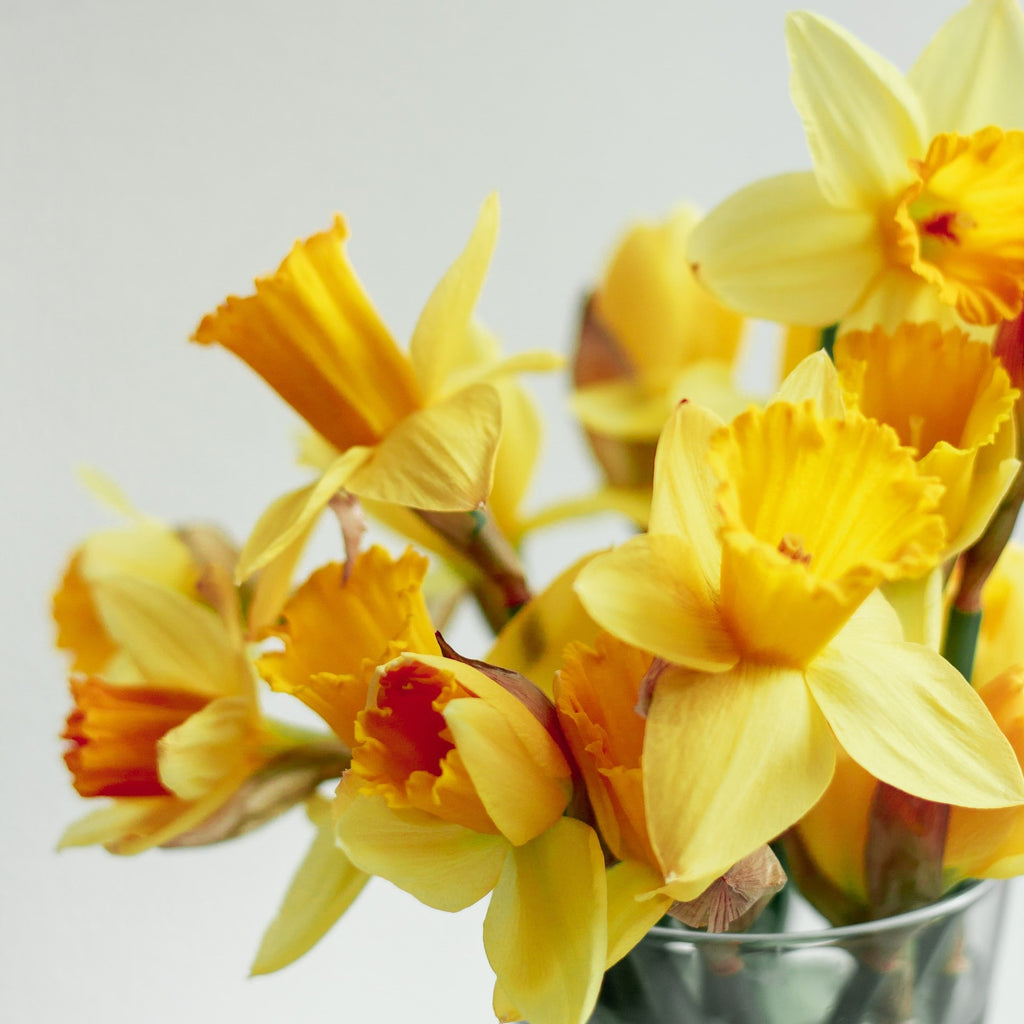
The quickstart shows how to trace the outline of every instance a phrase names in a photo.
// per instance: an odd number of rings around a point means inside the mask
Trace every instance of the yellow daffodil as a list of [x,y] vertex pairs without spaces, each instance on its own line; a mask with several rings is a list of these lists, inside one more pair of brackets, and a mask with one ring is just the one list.
[[[577,385],[570,404],[585,428],[601,437],[655,443],[674,406],[682,398],[694,399],[729,418],[747,404],[733,383],[733,371],[744,327],[743,319],[714,300],[692,275],[686,242],[699,216],[691,208],[681,207],[660,223],[640,223],[631,228],[622,240],[592,298],[588,312],[601,336],[600,343],[585,325],[576,367]],[[601,344],[600,365],[593,349]]]
[[253,674],[236,629],[226,628],[217,613],[199,601],[143,577],[111,574],[91,582],[90,593],[117,651],[124,655],[114,663],[135,666],[136,676],[109,678],[94,673],[73,675],[71,685],[75,705],[64,734],[70,745],[64,757],[81,796],[114,798],[112,803],[68,828],[62,846],[102,843],[115,853],[132,853],[177,841],[223,809],[258,772],[295,743],[264,720],[257,705]]
[[971,339],[956,327],[943,332],[937,324],[903,324],[891,333],[877,327],[871,332],[851,332],[838,339],[835,348],[835,362],[847,406],[895,428],[902,444],[915,451],[921,473],[941,479],[945,489],[939,506],[948,532],[945,556],[965,549],[978,539],[1018,470],[1013,410],[1017,395],[1004,368],[989,346]]
[[220,534],[208,527],[169,528],[135,510],[111,482],[91,473],[88,483],[95,494],[128,521],[125,526],[92,534],[73,555],[53,602],[59,644],[71,656],[73,708],[62,737],[69,742],[64,757],[80,795],[91,798],[112,798],[112,802],[68,828],[62,846],[104,843],[112,852],[131,854],[159,845],[212,842],[251,828],[303,798],[324,777],[341,772],[339,747],[264,719],[257,703],[254,672],[246,649],[242,594],[230,582],[236,550]]
[[695,229],[689,248],[699,276],[724,302],[745,314],[812,326],[841,321],[841,328],[895,327],[903,319],[991,326],[1020,312],[1024,285],[1024,18],[1016,0],[975,0],[946,23],[906,77],[839,26],[805,11],[788,16],[786,32],[791,65],[791,95],[804,124],[815,170],[757,181],[725,201]]
[[594,1006],[607,954],[606,894],[603,859],[595,832],[582,822],[562,817],[571,794],[571,767],[561,748],[553,708],[536,692],[528,704],[516,693],[466,663],[434,657],[405,655],[379,668],[366,710],[358,716],[351,769],[344,777],[336,795],[337,836],[342,849],[362,870],[383,876],[432,907],[457,911],[492,893],[484,928],[485,949],[497,976],[496,1001],[541,1024],[583,1024]]
[[602,627],[666,663],[653,687],[644,742],[645,801],[652,847],[670,880],[698,880],[745,856],[799,819],[821,797],[833,774],[838,744],[880,778],[922,797],[973,806],[1003,806],[1024,800],[1024,782],[1012,751],[977,696],[950,665],[929,648],[904,643],[894,611],[873,591],[882,581],[927,571],[945,546],[937,481],[923,479],[891,430],[851,411],[842,419],[824,417],[815,402],[776,401],[763,411],[750,410],[726,426],[708,411],[686,403],[675,412],[659,443],[650,531],[586,565],[576,586],[587,611]]
[[331,229],[297,244],[272,277],[257,280],[253,296],[229,299],[199,324],[193,339],[204,344],[219,343],[247,363],[275,389],[338,454],[317,482],[276,500],[260,519],[242,554],[238,572],[242,578],[294,548],[333,495],[343,488],[363,498],[434,511],[472,510],[486,500],[491,488],[494,458],[501,431],[501,401],[490,379],[516,369],[552,366],[552,357],[526,354],[473,373],[463,373],[465,351],[474,344],[470,330],[471,317],[490,259],[498,229],[498,200],[492,195],[484,204],[467,246],[431,295],[414,330],[408,356],[402,354],[367,298],[342,249],[349,231],[340,216]]

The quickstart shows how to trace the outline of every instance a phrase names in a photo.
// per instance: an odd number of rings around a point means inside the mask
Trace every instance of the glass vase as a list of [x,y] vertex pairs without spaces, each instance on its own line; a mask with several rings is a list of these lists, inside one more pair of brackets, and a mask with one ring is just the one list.
[[971,882],[926,908],[873,922],[845,927],[804,930],[813,911],[794,900],[778,932],[724,934],[689,931],[683,927],[655,926],[633,952],[608,972],[591,1024],[983,1024],[1005,899],[1001,882]]

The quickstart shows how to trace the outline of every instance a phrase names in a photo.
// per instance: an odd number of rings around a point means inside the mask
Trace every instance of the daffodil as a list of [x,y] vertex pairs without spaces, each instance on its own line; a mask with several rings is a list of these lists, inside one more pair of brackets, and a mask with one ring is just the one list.
[[682,398],[697,400],[728,418],[747,404],[732,380],[744,326],[743,318],[715,301],[694,278],[687,254],[687,241],[699,215],[689,207],[680,207],[661,223],[638,223],[626,233],[593,295],[587,315],[594,320],[593,331],[603,332],[600,363],[593,349],[598,343],[585,325],[576,367],[576,385],[570,405],[586,429],[603,437],[655,443],[674,406]]
[[834,359],[847,406],[894,428],[903,444],[916,452],[921,473],[938,477],[945,487],[940,506],[947,533],[946,556],[961,551],[978,539],[1021,465],[1017,459],[1013,411],[1018,392],[1011,385],[1007,373],[988,345],[972,340],[956,327],[942,332],[936,324],[907,324],[890,333],[878,327],[870,332],[849,332],[837,340]]
[[484,204],[468,244],[429,298],[413,332],[408,357],[401,352],[372,306],[349,263],[343,247],[349,229],[339,216],[331,229],[296,244],[274,275],[257,281],[254,295],[230,299],[200,322],[193,339],[203,344],[218,343],[237,355],[269,383],[338,454],[317,482],[280,498],[264,513],[243,550],[238,572],[242,578],[293,549],[334,494],[342,488],[362,498],[433,511],[473,510],[486,500],[491,489],[494,459],[501,432],[501,400],[490,379],[516,369],[557,365],[549,356],[527,354],[465,373],[466,346],[472,346],[471,317],[490,259],[498,229],[498,200],[492,195]]
[[80,796],[110,799],[110,803],[70,827],[60,842],[64,846],[102,843],[115,853],[136,853],[157,845],[210,843],[251,828],[301,799],[324,778],[340,772],[341,752],[336,743],[320,744],[315,737],[265,719],[259,707],[242,617],[243,594],[230,583],[235,550],[219,533],[207,527],[173,529],[136,511],[113,484],[94,473],[87,480],[94,493],[127,520],[125,526],[92,534],[73,555],[52,603],[59,644],[71,656],[73,705],[63,736],[68,742],[64,757]]
[[[110,797],[112,802],[68,828],[62,846],[102,843],[115,853],[132,853],[178,841],[222,812],[279,756],[298,744],[296,739],[264,719],[257,704],[253,669],[240,643],[241,631],[225,626],[217,612],[194,598],[140,576],[112,574],[90,580],[89,593],[115,649],[116,674],[75,673],[70,681],[74,705],[63,736],[70,742],[64,757],[79,793],[89,798]],[[241,825],[247,811],[240,803],[219,827],[224,834]],[[134,665],[134,675],[127,675],[123,666]],[[320,780],[311,777],[307,789]]]
[[720,204],[694,231],[689,250],[699,276],[720,299],[745,314],[815,326],[841,321],[841,329],[896,326],[902,319],[989,326],[1020,313],[1024,286],[1024,20],[1016,0],[974,0],[944,25],[906,77],[841,27],[806,11],[789,15],[786,28],[791,67],[791,95],[804,124],[814,170],[757,181]]
[[828,419],[815,401],[775,401],[763,411],[749,410],[726,426],[711,413],[687,402],[674,413],[659,443],[650,532],[590,561],[576,582],[585,609],[604,629],[665,662],[653,687],[644,742],[645,803],[652,846],[670,881],[695,881],[747,855],[797,821],[821,796],[832,777],[839,745],[876,776],[919,796],[972,806],[1003,806],[1024,800],[1024,782],[1012,751],[979,699],[959,674],[933,650],[904,642],[896,614],[874,590],[884,580],[925,572],[944,549],[945,533],[937,508],[942,486],[918,475],[910,452],[900,447],[893,431],[854,412]]
[[607,903],[604,863],[596,833],[583,822],[562,816],[572,793],[572,768],[559,742],[553,710],[538,692],[527,700],[469,664],[437,657],[404,655],[379,668],[366,708],[357,718],[351,770],[343,777],[336,796],[337,838],[344,852],[362,870],[383,876],[434,908],[457,911],[492,893],[484,927],[484,947],[497,976],[495,1007],[504,1014],[516,1012],[539,1024],[583,1024],[594,1007],[607,956]]

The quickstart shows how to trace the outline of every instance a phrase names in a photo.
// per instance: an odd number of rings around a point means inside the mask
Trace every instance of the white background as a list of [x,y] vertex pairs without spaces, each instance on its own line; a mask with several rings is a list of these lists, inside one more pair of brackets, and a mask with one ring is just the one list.
[[[799,121],[788,100],[782,2],[571,3],[141,2],[5,0],[0,4],[2,420],[3,657],[0,756],[0,1019],[13,1022],[318,1021],[488,1021],[491,978],[479,945],[480,910],[448,918],[376,880],[318,949],[278,976],[247,981],[248,964],[308,839],[306,823],[295,813],[256,835],[206,851],[160,851],[122,860],[98,850],[52,852],[64,825],[87,810],[68,785],[57,739],[67,707],[63,662],[49,648],[48,595],[68,550],[88,531],[109,524],[72,477],[77,464],[94,463],[122,483],[139,506],[172,522],[212,518],[242,538],[270,499],[304,479],[290,461],[294,416],[240,362],[185,341],[202,313],[277,265],[294,239],[327,226],[335,209],[350,218],[352,260],[383,316],[403,343],[428,292],[465,240],[485,194],[500,189],[504,225],[480,313],[510,348],[568,348],[581,297],[630,217],[660,215],[681,199],[708,206],[754,177],[809,166]],[[820,0],[818,8],[906,68],[956,0]],[[564,382],[551,380],[536,388],[548,411],[551,443],[533,495],[549,498],[582,490],[594,477],[563,406]],[[539,582],[577,550],[609,542],[611,523],[539,536],[527,554]],[[991,1022],[1017,1021],[1024,906],[1012,907]],[[773,358],[765,336],[751,360],[764,380]],[[463,645],[483,642],[469,625]]]

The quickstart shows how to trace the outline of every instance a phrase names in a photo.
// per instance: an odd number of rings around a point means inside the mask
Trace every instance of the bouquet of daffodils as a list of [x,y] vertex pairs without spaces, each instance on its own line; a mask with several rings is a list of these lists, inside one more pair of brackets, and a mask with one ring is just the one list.
[[[486,199],[465,247],[431,293],[404,351],[372,305],[347,258],[345,220],[295,245],[275,273],[201,319],[192,340],[226,348],[264,379],[308,426],[299,450],[311,482],[272,501],[240,547],[212,526],[168,526],[134,510],[113,484],[93,473],[89,483],[124,523],[87,539],[72,555],[53,600],[59,645],[72,660],[65,756],[77,793],[100,806],[64,832],[63,846],[102,844],[116,854],[214,843],[243,834],[301,803],[312,821],[313,842],[259,948],[253,970],[269,973],[297,959],[329,930],[375,874],[445,912],[490,899],[483,930],[499,1020],[581,1024],[613,999],[610,970],[662,919],[719,932],[748,929],[789,880],[835,925],[873,920],[932,903],[964,880],[1024,872],[1024,551],[1008,542],[1024,492],[1020,464],[1024,351],[1024,17],[1015,0],[975,0],[946,24],[906,77],[840,27],[807,12],[787,20],[793,99],[805,125],[814,168],[753,183],[702,217],[686,208],[628,230],[581,315],[570,402],[605,478],[598,491],[527,512],[523,502],[540,449],[540,418],[519,376],[559,369],[563,360],[544,351],[507,356],[473,314],[498,234],[498,199]],[[532,533],[550,523],[611,509],[636,526],[631,540],[580,559],[535,592],[519,558]],[[747,316],[782,324],[785,362],[774,396],[760,401],[737,390],[733,370]],[[459,650],[445,628],[461,601],[474,601],[495,636],[490,650]],[[306,540],[324,514],[338,520],[338,560],[296,579]],[[304,703],[323,723],[317,731],[269,719],[260,708],[266,686]],[[374,541],[380,527],[411,542],[390,552]]]

